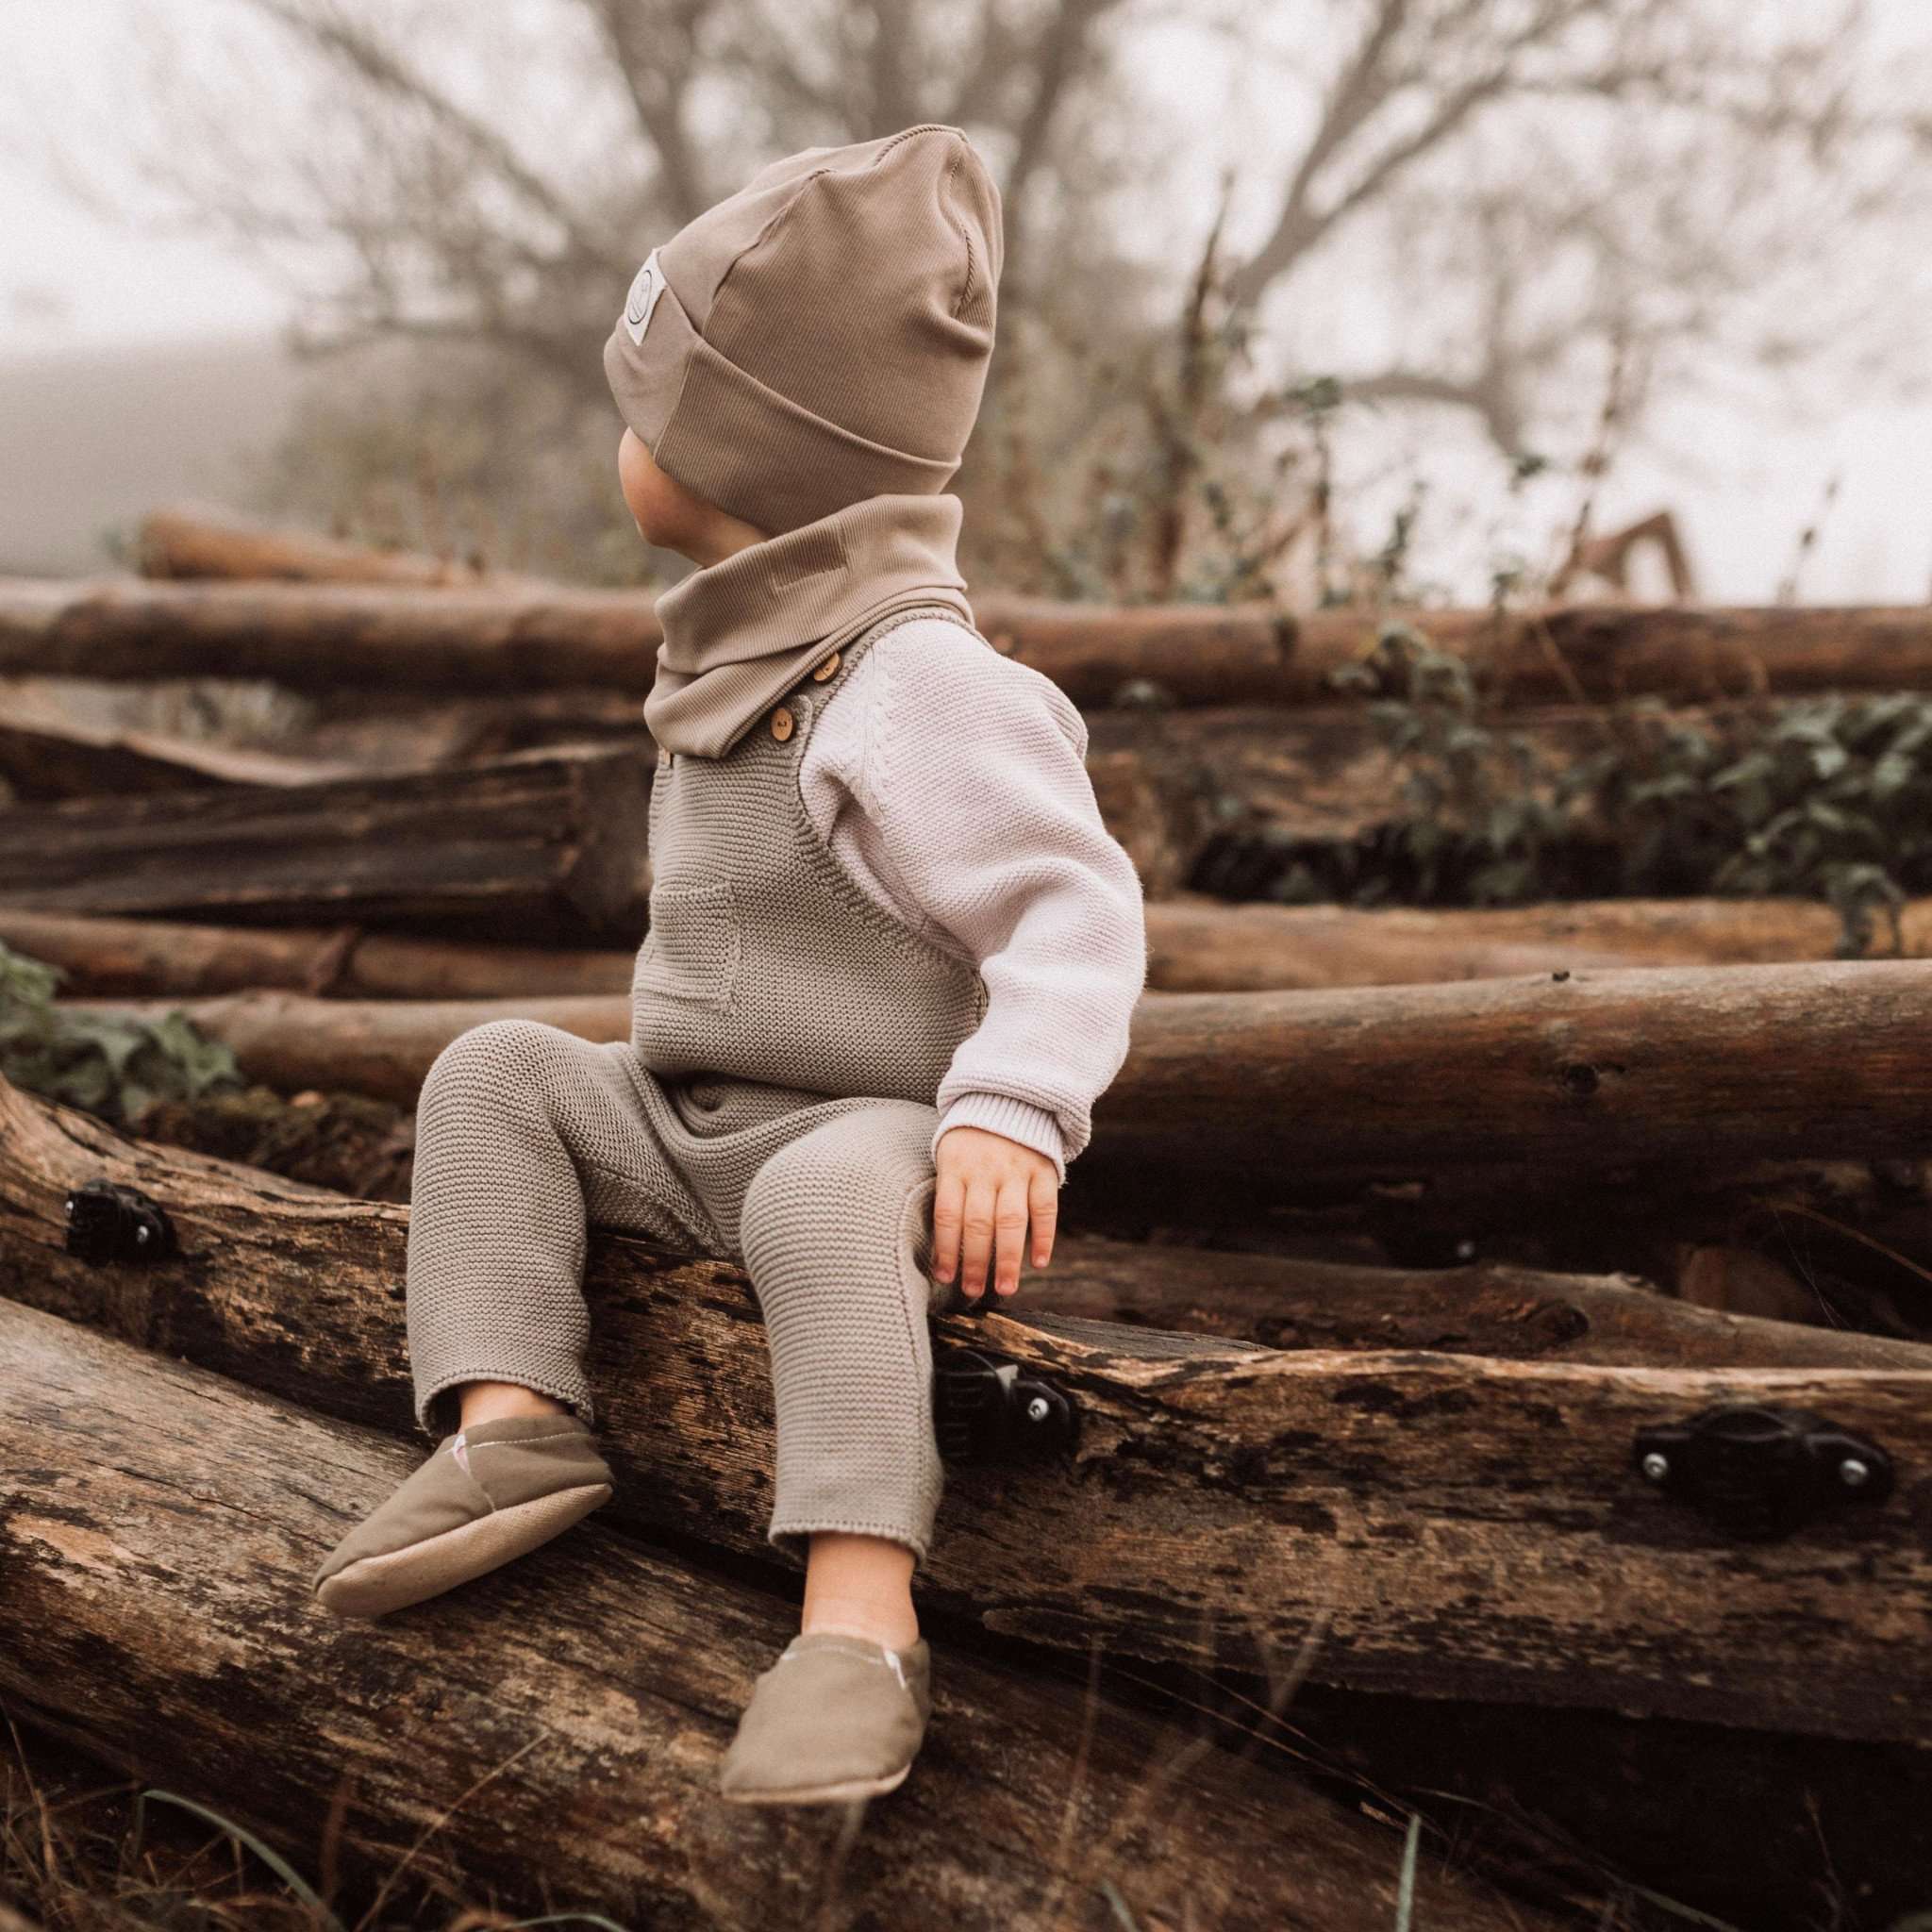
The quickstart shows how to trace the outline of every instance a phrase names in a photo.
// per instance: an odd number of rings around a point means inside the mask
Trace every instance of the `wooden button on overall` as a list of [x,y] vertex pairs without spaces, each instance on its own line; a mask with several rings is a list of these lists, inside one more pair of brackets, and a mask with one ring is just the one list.
[[813,681],[823,682],[834,675],[839,668],[841,661],[841,653],[835,651],[812,671],[811,675]]
[[774,738],[781,742],[788,740],[792,733],[794,726],[794,715],[789,708],[781,705],[774,709],[771,717],[771,731]]

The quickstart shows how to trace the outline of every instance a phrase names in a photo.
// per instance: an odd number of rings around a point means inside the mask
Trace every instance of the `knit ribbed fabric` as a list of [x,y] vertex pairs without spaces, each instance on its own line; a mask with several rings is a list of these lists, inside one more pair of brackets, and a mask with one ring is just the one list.
[[758,542],[692,573],[658,597],[656,610],[663,631],[655,680],[643,708],[646,723],[660,749],[704,757],[721,757],[785,691],[831,652],[893,611],[917,604],[952,608],[969,625],[973,617],[955,556],[963,506],[958,496],[871,497],[791,532]]
[[[880,908],[830,854],[803,807],[797,772],[818,717],[878,641],[916,614],[903,610],[852,641],[824,682],[808,681],[722,758],[676,758],[655,775],[648,809],[649,848],[653,856],[650,927],[633,966],[631,1042],[643,1065],[663,1079],[705,1073],[810,1090],[824,1095],[908,1099],[931,1105],[961,1045],[977,1028],[988,1003],[987,987],[973,965]],[[984,641],[961,631],[973,647],[991,652]]]
[[436,1438],[456,1426],[448,1391],[470,1380],[502,1380],[543,1391],[592,1424],[596,1409],[583,1361],[591,1317],[581,1288],[588,1225],[608,1226],[746,1264],[766,1323],[775,1402],[777,1455],[770,1541],[801,1563],[813,1530],[841,1529],[898,1541],[924,1562],[943,1482],[931,1421],[928,1313],[950,1294],[929,1281],[933,1108],[910,1102],[821,1098],[799,1091],[715,1078],[667,1086],[644,1070],[625,1042],[593,1043],[538,1021],[498,1020],[466,1030],[437,1056],[419,1096],[413,1201],[408,1233],[407,1317],[418,1425]]
[[799,772],[806,808],[826,847],[878,905],[979,969],[990,1001],[978,1029],[960,1047],[937,1089],[941,1134],[955,1125],[980,1125],[1054,1158],[1059,1177],[1091,1140],[1092,1106],[1124,1063],[1147,964],[1142,891],[1131,859],[1106,829],[1086,768],[1087,724],[1062,690],[1036,670],[988,648],[978,634],[944,619],[920,617],[894,627],[871,647],[815,726]]
[[[634,963],[631,1041],[591,1045],[539,1022],[491,1021],[454,1040],[434,1061],[419,1098],[415,1196],[409,1232],[408,1315],[419,1424],[431,1434],[449,1427],[445,1392],[472,1379],[522,1382],[593,1417],[583,1364],[590,1322],[581,1289],[587,1224],[611,1225],[745,1262],[766,1321],[778,1430],[772,1542],[801,1561],[813,1530],[839,1529],[892,1538],[924,1559],[941,1481],[930,1409],[929,1307],[948,1298],[928,1275],[938,1085],[986,1010],[986,987],[974,968],[876,905],[832,856],[804,808],[797,773],[815,724],[878,641],[918,617],[906,610],[855,639],[828,677],[786,694],[783,736],[765,725],[718,758],[675,758],[658,773],[650,803],[651,925]],[[991,654],[983,638],[961,629],[961,643]]]
[[958,127],[926,123],[870,142],[808,149],[774,162],[651,252],[606,343],[604,366],[620,412],[663,470],[688,490],[772,535],[786,532],[869,496],[941,491],[956,473],[977,413],[993,343],[1003,242],[999,192],[976,152]]

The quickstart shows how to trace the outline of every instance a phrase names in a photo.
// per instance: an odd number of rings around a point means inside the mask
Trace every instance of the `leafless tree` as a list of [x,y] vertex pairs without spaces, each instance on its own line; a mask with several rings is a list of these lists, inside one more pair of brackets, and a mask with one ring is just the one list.
[[1620,343],[1656,372],[1720,338],[1737,360],[1791,360],[1840,339],[1847,308],[1811,288],[1801,328],[1779,292],[1795,266],[1846,273],[1846,242],[1870,244],[1881,219],[1925,208],[1921,175],[1931,123],[1910,87],[1887,88],[1874,67],[1868,0],[1788,8],[1659,0],[1328,0],[1325,34],[1298,38],[1338,51],[1307,81],[1318,100],[1309,132],[1291,159],[1266,232],[1228,284],[1237,305],[1282,304],[1297,275],[1342,271],[1369,246],[1413,318],[1409,347],[1379,365],[1335,358],[1357,397],[1451,406],[1473,413],[1504,452],[1526,449],[1556,376],[1574,375],[1576,353]]
[[774,152],[860,140],[926,119],[969,126],[994,157],[1006,208],[1009,262],[1024,260],[1024,223],[1034,188],[1054,160],[1058,125],[1069,97],[1105,72],[1108,26],[1126,0],[533,0],[481,11],[424,0],[405,9],[360,0],[231,0],[269,39],[239,39],[225,74],[191,87],[177,66],[160,92],[173,102],[142,160],[145,184],[243,242],[333,264],[327,300],[309,308],[312,335],[338,341],[375,335],[477,340],[508,348],[592,389],[602,377],[585,344],[607,327],[614,298],[653,240],[691,219]]
[[[1456,411],[1507,455],[1586,439],[1609,364],[1622,371],[1621,424],[1637,423],[1649,389],[1705,367],[1796,369],[1895,348],[1916,319],[1887,279],[1886,236],[1919,203],[1932,125],[1915,89],[1874,64],[1867,0],[226,0],[189,44],[156,54],[141,173],[149,206],[249,244],[303,279],[303,334],[318,344],[402,340],[434,344],[433,368],[487,352],[492,408],[529,382],[608,428],[596,344],[641,255],[774,154],[937,119],[968,127],[995,164],[1009,241],[989,441],[1033,448],[1008,474],[1039,484],[1017,517],[1034,534],[1085,516],[1111,520],[1107,555],[1154,559],[1147,585],[1188,588],[1186,554],[1204,519],[1144,503],[1140,536],[1122,541],[1123,499],[1173,485],[1216,488],[1200,425],[1255,489],[1281,488],[1280,425],[1314,375],[1339,375],[1351,400]],[[1293,140],[1270,160],[1237,103],[1186,98],[1160,64],[1186,35]],[[1205,197],[1174,259],[1173,163],[1200,156],[1236,171],[1231,211]],[[1381,291],[1372,341],[1300,299],[1343,281]],[[1192,274],[1212,225],[1214,277]],[[1069,556],[1054,582],[1092,580]]]

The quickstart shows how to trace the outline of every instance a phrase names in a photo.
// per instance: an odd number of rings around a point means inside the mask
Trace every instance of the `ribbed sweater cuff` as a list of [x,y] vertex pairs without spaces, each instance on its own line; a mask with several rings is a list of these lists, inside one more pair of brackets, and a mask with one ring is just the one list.
[[996,1132],[1048,1157],[1054,1162],[1059,1183],[1066,1181],[1064,1139],[1056,1115],[1049,1110],[1008,1095],[971,1091],[955,1098],[942,1112],[931,1144],[936,1158],[939,1139],[953,1126],[969,1125]]

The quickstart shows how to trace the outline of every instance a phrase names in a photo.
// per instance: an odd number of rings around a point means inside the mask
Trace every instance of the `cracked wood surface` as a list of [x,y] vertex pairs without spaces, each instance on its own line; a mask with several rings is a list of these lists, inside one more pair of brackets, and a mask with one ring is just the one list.
[[22,804],[0,808],[0,896],[14,909],[108,915],[156,915],[277,924],[337,920],[476,922],[491,938],[628,938],[645,927],[648,884],[644,829],[652,760],[646,749],[567,748],[458,766],[288,784],[232,786]]
[[[1141,1657],[1279,1665],[1317,1632],[1312,1674],[1329,1681],[1444,1697],[1578,1705],[1852,1737],[1926,1740],[1932,1676],[1932,1375],[1897,1370],[1647,1368],[1491,1360],[1456,1355],[1293,1353],[1054,1316],[941,1317],[941,1343],[980,1343],[1058,1381],[1081,1407],[1081,1441],[1072,1462],[1044,1470],[953,1472],[924,1586],[925,1599],[1001,1631],[1085,1651],[1094,1639]],[[0,1139],[0,1291],[354,1422],[408,1428],[403,1320],[407,1209],[299,1189],[258,1171],[118,1138],[92,1118],[5,1090]],[[741,1272],[600,1231],[591,1241],[592,1374],[620,1488],[616,1516],[765,1556],[773,1423],[763,1336]],[[1649,1490],[1629,1468],[1633,1431],[1723,1400],[1814,1408],[1890,1449],[1900,1475],[1893,1496],[1773,1544],[1740,1544]],[[61,1251],[64,1191],[96,1173],[146,1190],[175,1219],[184,1254],[154,1267],[89,1268]]]
[[[796,1625],[778,1599],[648,1550],[593,1520],[505,1571],[373,1625],[332,1619],[309,1599],[308,1575],[330,1545],[416,1462],[420,1451],[6,1301],[0,1305],[0,1689],[107,1757],[270,1829],[310,1870],[333,1790],[350,1778],[345,1847],[368,1871],[387,1872],[433,1826],[423,1858],[468,1892],[490,1882],[525,1906],[596,1908],[663,1924],[742,1927],[808,1924],[836,1862],[837,1812],[775,1819],[717,1799],[717,1762],[745,1695]],[[1287,1776],[1101,1698],[1083,1747],[1083,1688],[940,1650],[931,1739],[906,1787],[868,1815],[835,1888],[834,1923],[882,1932],[928,1920],[979,1932],[1041,1923],[1098,1929],[1114,1923],[1100,1880],[1112,1881],[1141,1924],[1197,1923],[1270,1932],[1289,1921],[1312,1932],[1378,1932],[1392,1921],[1401,1840]],[[1554,1924],[1430,1860],[1421,1911],[1445,1932]]]

